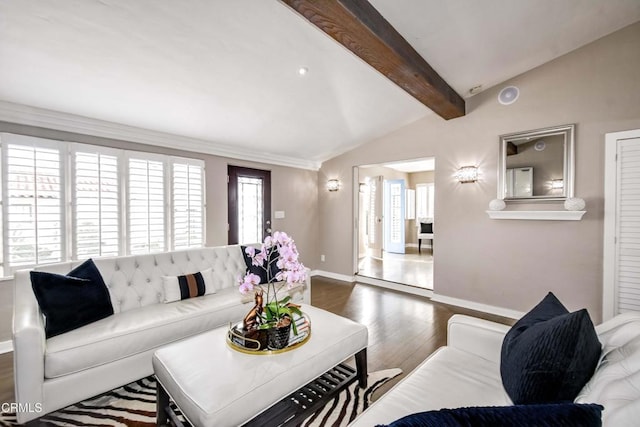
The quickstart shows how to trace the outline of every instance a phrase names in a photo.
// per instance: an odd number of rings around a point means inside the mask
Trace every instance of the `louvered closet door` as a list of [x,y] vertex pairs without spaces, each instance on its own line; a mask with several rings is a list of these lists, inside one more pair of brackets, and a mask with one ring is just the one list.
[[618,266],[617,277],[617,304],[619,313],[630,311],[640,311],[640,138],[618,141],[618,180],[617,203],[617,262]]
[[608,319],[620,313],[631,311],[640,312],[640,130],[607,134],[605,192],[604,262],[603,319]]

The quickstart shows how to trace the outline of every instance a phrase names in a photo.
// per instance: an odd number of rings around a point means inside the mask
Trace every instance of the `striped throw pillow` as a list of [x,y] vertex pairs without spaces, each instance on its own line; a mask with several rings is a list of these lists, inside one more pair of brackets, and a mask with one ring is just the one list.
[[186,275],[169,277],[167,276],[163,277],[163,285],[165,293],[164,303],[167,303],[202,296],[208,294],[215,293],[212,283],[211,276],[212,272],[211,268],[204,271]]

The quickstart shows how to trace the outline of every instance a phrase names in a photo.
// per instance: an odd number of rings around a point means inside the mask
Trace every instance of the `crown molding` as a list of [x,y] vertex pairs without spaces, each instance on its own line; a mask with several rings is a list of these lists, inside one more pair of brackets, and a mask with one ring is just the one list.
[[19,104],[0,100],[0,121],[52,129],[62,131],[85,134],[98,137],[109,138],[205,154],[290,167],[317,171],[321,166],[320,162],[259,152],[204,140],[177,135],[130,126],[72,114]]

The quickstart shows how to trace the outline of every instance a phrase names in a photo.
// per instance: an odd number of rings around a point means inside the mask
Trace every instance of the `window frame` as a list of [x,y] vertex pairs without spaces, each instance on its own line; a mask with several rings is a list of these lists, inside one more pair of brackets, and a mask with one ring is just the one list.
[[[433,219],[435,212],[435,199],[434,195],[435,191],[435,187],[434,183],[420,183],[416,185],[416,210],[415,215],[416,219],[425,219],[429,218]],[[420,192],[420,188],[425,188],[425,195],[424,206],[421,207],[419,202],[421,201]],[[424,215],[422,215],[422,207],[424,207]],[[433,203],[430,203],[430,200],[433,200]]]
[[9,266],[9,239],[4,237],[9,235],[9,224],[7,212],[9,206],[7,197],[8,191],[8,181],[4,174],[9,172],[8,157],[8,145],[17,145],[58,150],[59,158],[60,188],[60,222],[61,226],[60,243],[60,260],[52,263],[65,262],[69,258],[68,246],[68,236],[66,232],[68,221],[68,176],[66,172],[68,168],[68,145],[62,141],[2,132],[0,136],[0,145],[1,169],[0,181],[2,181],[1,192],[3,225],[2,230],[3,242],[1,246],[2,250],[2,276],[6,276],[17,270],[33,268],[38,265],[45,265],[37,263],[37,242],[35,252],[35,264],[23,264],[16,266]]
[[[200,167],[201,171],[201,209],[202,215],[201,230],[202,238],[199,246],[189,246],[193,248],[206,246],[206,219],[207,213],[206,174],[205,161],[201,159],[167,155],[149,152],[113,148],[105,146],[15,134],[0,131],[0,217],[4,220],[0,232],[3,242],[0,246],[0,277],[8,277],[16,270],[33,268],[43,264],[24,264],[17,266],[9,266],[9,242],[4,237],[9,235],[8,230],[9,226],[6,215],[9,207],[7,203],[8,181],[5,175],[8,170],[8,146],[12,144],[57,149],[59,153],[60,175],[60,226],[61,258],[53,263],[66,262],[78,260],[76,236],[75,232],[77,224],[76,209],[76,153],[95,153],[117,157],[118,201],[118,223],[120,238],[118,245],[118,256],[131,255],[130,246],[130,235],[129,199],[130,195],[129,180],[129,159],[161,162],[163,169],[163,209],[164,249],[150,253],[174,250],[175,242],[173,217],[174,201],[173,187],[174,179],[173,169],[175,164]],[[94,258],[108,257],[113,255],[94,256]]]
[[107,155],[116,157],[118,163],[117,170],[118,184],[118,229],[121,236],[125,237],[120,239],[118,243],[118,253],[122,254],[126,252],[126,237],[124,230],[124,226],[123,207],[125,202],[123,193],[122,174],[122,166],[124,150],[90,144],[76,143],[69,143],[69,176],[70,212],[70,226],[69,233],[73,234],[71,237],[71,250],[69,258],[73,260],[78,260],[77,239],[75,233],[77,226],[77,218],[75,214],[77,203],[75,191],[76,185],[76,153],[97,153],[103,155]]
[[[201,172],[200,177],[200,185],[202,190],[200,207],[202,216],[202,231],[201,246],[205,246],[206,238],[206,175],[205,162],[201,159],[196,159],[173,156],[168,157],[169,178],[170,208],[170,222],[169,220],[171,234],[170,245],[171,250],[176,250],[175,245],[175,225],[174,221],[175,203],[174,205],[175,198],[174,187],[175,177],[174,168],[176,164],[187,165],[187,168],[194,166],[200,168]],[[198,247],[189,245],[189,248]],[[188,249],[186,248],[179,248],[182,249]]]
[[172,228],[168,226],[172,223],[171,207],[169,204],[169,199],[170,195],[168,185],[169,179],[167,175],[167,156],[159,154],[130,151],[125,151],[122,174],[125,197],[124,207],[126,211],[125,217],[126,227],[126,246],[125,255],[141,255],[147,253],[153,253],[156,251],[140,252],[133,253],[131,250],[131,229],[130,206],[129,201],[131,200],[130,187],[130,160],[141,160],[149,162],[157,162],[162,164],[163,170],[163,204],[164,208],[163,227],[165,231],[164,235],[163,248],[160,252],[168,251],[171,245],[172,235]]

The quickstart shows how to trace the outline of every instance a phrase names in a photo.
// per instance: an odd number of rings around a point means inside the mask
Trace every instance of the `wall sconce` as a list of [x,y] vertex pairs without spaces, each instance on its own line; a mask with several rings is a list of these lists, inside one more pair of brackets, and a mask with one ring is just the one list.
[[464,166],[459,168],[454,177],[461,183],[472,183],[478,181],[478,168],[475,166]]
[[551,180],[551,189],[554,190],[559,190],[564,188],[564,183],[563,179],[553,179],[555,180]]
[[332,192],[334,191],[338,191],[340,187],[340,181],[337,179],[329,179],[326,184],[327,190]]

